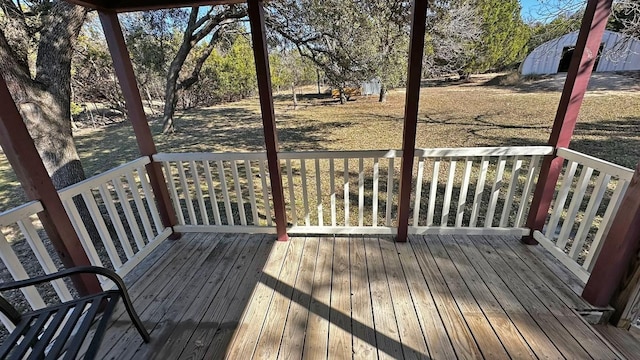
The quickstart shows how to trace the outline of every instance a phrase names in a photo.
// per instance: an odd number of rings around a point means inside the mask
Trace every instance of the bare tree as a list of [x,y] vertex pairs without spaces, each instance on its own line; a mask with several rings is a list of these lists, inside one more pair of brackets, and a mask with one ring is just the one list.
[[[186,89],[198,81],[200,72],[207,58],[215,47],[217,41],[223,33],[226,26],[233,23],[246,16],[246,8],[239,5],[223,6],[210,6],[202,16],[200,7],[192,7],[180,46],[167,71],[165,91],[165,103],[163,117],[163,133],[174,132],[174,114],[178,99],[177,92],[182,89]],[[194,67],[186,78],[178,79],[191,50],[202,40],[208,40],[205,49],[196,60]]]

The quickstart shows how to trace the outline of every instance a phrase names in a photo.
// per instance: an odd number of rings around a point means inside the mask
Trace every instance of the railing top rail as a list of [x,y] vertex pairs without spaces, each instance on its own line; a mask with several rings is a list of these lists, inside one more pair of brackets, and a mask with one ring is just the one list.
[[30,216],[38,213],[44,210],[41,202],[36,200],[30,202],[9,210],[0,213],[0,227],[8,226],[15,223],[20,220],[24,219]]
[[152,161],[147,157],[143,157],[117,167],[95,176],[65,188],[59,191],[59,195],[63,200],[68,199],[81,193],[87,189],[98,186],[104,183],[106,179],[110,179],[150,163]]
[[[549,155],[553,153],[553,147],[547,146],[525,146],[523,147],[485,147],[451,148],[416,149],[415,156],[422,157],[470,157],[493,156],[522,156]],[[402,150],[349,150],[345,151],[291,151],[278,153],[278,157],[283,160],[316,159],[375,158],[397,158],[402,156]],[[266,152],[226,152],[222,153],[160,153],[153,155],[153,160],[158,162],[167,161],[219,161],[242,160],[266,160]]]
[[422,149],[416,149],[415,156],[427,158],[434,157],[470,157],[493,156],[536,156],[549,155],[553,153],[553,147],[549,146],[525,146],[521,147],[480,147],[458,148],[444,148]]
[[559,148],[557,152],[558,156],[590,167],[598,171],[606,173],[610,175],[616,176],[623,180],[630,181],[634,172],[633,170],[607,161],[588,155],[566,148]]
[[160,153],[153,155],[153,160],[157,162],[172,161],[219,161],[242,160],[266,160],[267,158],[266,152],[235,152],[213,153]]
[[355,150],[353,151],[311,151],[289,152],[282,152],[277,155],[281,159],[338,159],[351,158],[349,159],[358,158],[397,158],[402,156],[402,150]]

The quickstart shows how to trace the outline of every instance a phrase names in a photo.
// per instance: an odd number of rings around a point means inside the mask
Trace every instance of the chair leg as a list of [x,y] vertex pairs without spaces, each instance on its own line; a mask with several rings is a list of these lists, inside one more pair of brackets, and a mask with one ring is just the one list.
[[150,340],[150,336],[137,314],[126,290],[121,289],[121,293],[123,302],[125,306],[127,312],[132,321],[145,343],[148,343]]

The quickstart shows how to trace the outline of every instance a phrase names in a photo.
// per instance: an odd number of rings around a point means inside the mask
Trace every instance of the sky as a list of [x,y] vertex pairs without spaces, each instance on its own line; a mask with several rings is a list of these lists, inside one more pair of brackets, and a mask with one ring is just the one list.
[[584,0],[521,0],[520,1],[522,8],[521,14],[525,20],[531,19],[538,20],[542,20],[545,16],[546,11],[548,16],[549,9],[548,8],[540,14],[539,10],[544,9],[544,6],[540,3],[544,3],[548,5],[548,7],[558,9],[566,7],[571,4],[581,3],[585,3],[587,2]]

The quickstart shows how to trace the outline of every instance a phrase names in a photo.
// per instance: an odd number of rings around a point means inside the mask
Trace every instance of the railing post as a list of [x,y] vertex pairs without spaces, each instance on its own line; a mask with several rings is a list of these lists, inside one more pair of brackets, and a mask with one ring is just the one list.
[[[588,0],[571,64],[569,68],[548,144],[556,149],[569,146],[576,124],[578,116],[590,79],[611,10],[612,0]],[[528,244],[534,245],[538,242],[532,238],[533,232],[542,230],[549,210],[555,189],[563,164],[563,159],[556,156],[555,153],[544,158],[527,220],[527,226],[532,232],[527,236],[523,237],[523,241]]]
[[250,23],[252,39],[260,101],[268,164],[278,238],[281,242],[288,240],[285,206],[280,164],[278,157],[279,148],[276,125],[271,82],[266,37],[266,30],[262,0],[248,0],[248,12]]
[[398,231],[396,241],[401,242],[407,241],[410,212],[410,203],[415,146],[421,84],[422,66],[424,47],[424,36],[426,29],[426,20],[428,5],[428,1],[420,0],[414,0],[413,5],[408,67],[408,77],[405,104],[402,157],[398,214]]
[[640,282],[640,258],[638,257],[640,249],[640,163],[638,163],[633,177],[621,203],[620,209],[613,220],[609,231],[606,237],[602,248],[582,295],[587,301],[596,306],[607,306],[610,302],[616,309],[613,320],[619,320],[635,288]]
[[[4,78],[0,75],[0,103],[4,105],[0,109],[0,142],[5,154],[21,183],[26,195],[29,200],[40,200],[45,210],[38,215],[51,242],[55,248],[65,268],[92,265],[76,233],[54,186],[38,153],[34,143],[12,98]],[[80,296],[101,292],[102,288],[96,276],[91,273],[72,277],[72,280]]]
[[[141,155],[152,157],[157,152],[142,103],[134,72],[116,12],[98,11],[109,50],[111,54],[116,74],[120,83],[129,117],[132,124]],[[158,209],[163,226],[170,227],[177,225],[176,211],[181,210],[173,208],[161,166],[152,160],[146,167],[152,189],[158,204]],[[169,238],[174,239],[180,238],[180,234],[174,232]]]

